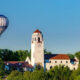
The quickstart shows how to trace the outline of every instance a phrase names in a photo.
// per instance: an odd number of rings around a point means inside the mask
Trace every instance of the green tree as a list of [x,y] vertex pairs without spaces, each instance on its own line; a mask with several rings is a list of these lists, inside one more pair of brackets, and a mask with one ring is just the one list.
[[26,57],[29,56],[30,58],[30,52],[27,51],[29,50],[19,50],[15,52],[18,56],[19,57],[19,61],[25,61]]
[[74,80],[80,80],[80,75],[75,77],[77,78]]
[[8,75],[7,80],[23,80],[23,76],[21,72],[16,71],[12,71],[10,75]]
[[76,52],[75,55],[79,60],[80,63],[80,51],[78,52]]
[[39,69],[40,70],[36,69],[35,68],[34,72],[31,73],[31,80],[48,80],[47,76],[46,75],[48,74],[45,73],[43,68]]
[[76,80],[76,79],[80,74],[80,65],[77,70],[73,70],[71,76],[70,75],[70,80]]
[[29,56],[30,58],[31,54],[31,51],[26,50],[22,50],[14,51],[6,49],[0,49],[0,59],[1,57],[3,61],[25,61],[26,57]]
[[74,59],[74,55],[73,54],[69,54],[67,55],[71,58],[69,59]]
[[32,80],[30,79],[31,77],[31,72],[30,71],[26,71],[25,73],[24,71],[23,80]]
[[6,49],[0,49],[0,59],[1,57],[3,61],[9,61],[14,60],[13,51]]
[[1,79],[4,75],[5,73],[5,69],[4,71],[5,67],[4,63],[1,58],[0,59],[0,77]]
[[44,50],[44,54],[53,54],[50,52],[45,49]]
[[54,80],[69,80],[69,78],[71,74],[71,72],[69,68],[67,67],[62,66],[60,65],[61,66],[56,66],[49,71],[48,76],[49,74],[49,79]]

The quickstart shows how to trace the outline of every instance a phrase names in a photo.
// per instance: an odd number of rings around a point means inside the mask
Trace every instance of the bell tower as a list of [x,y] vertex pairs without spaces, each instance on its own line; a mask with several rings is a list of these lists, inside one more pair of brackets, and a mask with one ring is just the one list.
[[40,66],[44,67],[44,44],[43,37],[42,33],[38,30],[34,31],[32,35],[31,48],[31,62],[33,66],[38,65],[42,65]]

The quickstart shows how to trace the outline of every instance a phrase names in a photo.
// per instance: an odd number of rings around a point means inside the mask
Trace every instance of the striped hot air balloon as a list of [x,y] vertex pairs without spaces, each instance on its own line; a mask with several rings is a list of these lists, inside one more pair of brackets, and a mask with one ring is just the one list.
[[7,29],[9,22],[7,17],[3,15],[0,15],[0,35]]

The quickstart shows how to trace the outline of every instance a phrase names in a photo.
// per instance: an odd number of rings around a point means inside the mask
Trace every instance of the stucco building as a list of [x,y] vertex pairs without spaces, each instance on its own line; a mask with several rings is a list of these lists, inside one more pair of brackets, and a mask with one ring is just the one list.
[[31,48],[31,60],[28,58],[25,60],[29,63],[33,65],[31,66],[35,66],[34,67],[39,64],[40,65],[47,69],[48,70],[54,67],[55,66],[61,65],[68,66],[71,70],[76,69],[78,68],[79,60],[76,58],[72,60],[72,58],[71,60],[67,54],[44,54],[44,41],[42,32],[38,30],[37,30],[35,31],[34,31],[32,35]]
[[25,71],[33,71],[33,66],[27,62],[23,61],[7,61],[3,62],[5,63],[5,70],[11,71],[12,70]]
[[67,66],[72,70],[77,69],[78,68],[79,60],[75,57],[74,59],[70,59],[68,55],[66,54],[44,54],[44,41],[42,32],[38,30],[34,31],[32,35],[31,46],[31,58],[30,60],[28,56],[25,61],[7,61],[3,62],[5,63],[5,69],[10,70],[12,68],[19,71],[23,70],[24,71],[33,71],[33,69],[34,69],[36,65],[40,65],[46,69],[48,70],[54,67],[55,66],[57,66],[62,65]]

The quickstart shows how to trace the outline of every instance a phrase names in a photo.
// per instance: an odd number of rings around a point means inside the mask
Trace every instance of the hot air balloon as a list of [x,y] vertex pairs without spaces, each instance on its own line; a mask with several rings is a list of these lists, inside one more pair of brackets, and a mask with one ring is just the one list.
[[0,15],[0,35],[7,29],[9,22],[7,17],[3,15]]

